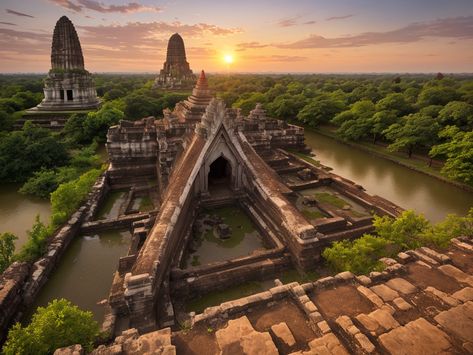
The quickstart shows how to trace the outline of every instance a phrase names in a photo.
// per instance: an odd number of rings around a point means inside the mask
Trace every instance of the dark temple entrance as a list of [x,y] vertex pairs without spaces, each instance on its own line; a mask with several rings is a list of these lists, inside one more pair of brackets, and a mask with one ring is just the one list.
[[214,161],[210,166],[208,177],[208,188],[210,193],[214,191],[223,189],[230,190],[231,186],[231,166],[229,162],[222,156]]

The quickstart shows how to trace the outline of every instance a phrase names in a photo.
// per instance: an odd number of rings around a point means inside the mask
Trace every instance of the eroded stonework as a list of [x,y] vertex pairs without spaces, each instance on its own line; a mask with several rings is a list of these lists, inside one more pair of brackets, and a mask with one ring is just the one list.
[[166,61],[164,63],[159,75],[156,79],[154,85],[155,88],[175,89],[188,89],[192,88],[196,78],[191,69],[188,62],[187,62],[184,42],[181,36],[177,32],[170,37],[168,43]]
[[56,111],[83,110],[94,109],[98,107],[100,103],[98,99],[92,77],[88,71],[84,68],[84,60],[81,47],[78,36],[73,24],[66,16],[62,16],[57,22],[54,30],[51,53],[51,69],[45,81],[44,92],[44,100],[33,110],[46,111]]
[[[357,237],[372,230],[372,214],[396,216],[402,209],[381,198],[366,194],[360,186],[329,172],[324,167],[303,159],[309,151],[304,142],[304,129],[269,117],[259,103],[247,118],[239,110],[227,108],[222,100],[213,99],[203,71],[191,96],[177,105],[173,111],[166,110],[163,120],[156,120],[151,117],[135,122],[124,121],[109,130],[107,145],[111,163],[110,176],[112,184],[120,186],[135,182],[143,183],[142,179],[156,179],[159,198],[159,212],[146,229],[136,232],[128,255],[121,259],[119,269],[115,275],[109,300],[110,312],[107,318],[107,329],[114,334],[133,326],[141,332],[174,325],[181,312],[176,306],[176,300],[180,301],[256,279],[270,279],[284,270],[294,267],[300,270],[310,270],[318,263],[322,249],[337,240]],[[265,249],[257,249],[246,256],[202,265],[188,266],[185,261],[196,229],[193,225],[200,210],[236,205],[250,217],[264,241]]]

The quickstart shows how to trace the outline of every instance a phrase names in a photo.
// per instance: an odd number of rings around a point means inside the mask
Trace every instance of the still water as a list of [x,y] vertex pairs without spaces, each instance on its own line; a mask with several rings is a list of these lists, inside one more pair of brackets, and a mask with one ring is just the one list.
[[27,240],[27,230],[31,229],[36,215],[40,214],[40,220],[47,225],[51,212],[49,200],[37,199],[16,192],[22,186],[17,184],[6,184],[0,186],[0,233],[9,232],[15,234],[18,238],[15,243],[17,251]]
[[56,298],[65,298],[85,310],[92,311],[96,320],[101,322],[104,314],[104,308],[98,302],[108,297],[114,273],[118,266],[119,257],[126,255],[130,244],[131,234],[127,231],[109,231],[87,236],[79,236],[74,239],[69,246],[56,270],[54,270],[50,278],[39,294],[30,312],[34,312],[37,306],[45,306],[50,301]]
[[468,192],[421,173],[409,169],[389,161],[369,154],[338,142],[332,139],[306,129],[306,144],[311,147],[316,159],[325,165],[333,168],[333,172],[357,183],[363,186],[369,194],[378,195],[393,202],[406,209],[412,209],[423,214],[434,223],[441,220],[449,213],[464,215],[473,205],[473,193]]

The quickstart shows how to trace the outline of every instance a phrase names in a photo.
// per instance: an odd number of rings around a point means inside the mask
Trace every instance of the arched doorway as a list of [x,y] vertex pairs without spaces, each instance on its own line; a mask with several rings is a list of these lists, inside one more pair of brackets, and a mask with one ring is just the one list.
[[231,180],[232,170],[230,162],[222,156],[220,156],[211,164],[209,168],[208,179],[208,189],[210,193],[227,190],[225,191],[231,190]]

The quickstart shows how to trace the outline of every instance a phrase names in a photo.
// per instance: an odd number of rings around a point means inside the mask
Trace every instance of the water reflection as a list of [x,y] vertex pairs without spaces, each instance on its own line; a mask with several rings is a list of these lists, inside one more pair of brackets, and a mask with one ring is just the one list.
[[340,143],[334,140],[311,131],[306,130],[306,142],[313,150],[318,160],[323,164],[333,168],[333,172],[362,185],[368,193],[379,195],[407,209],[413,209],[424,214],[428,218],[433,221],[442,220],[448,212],[464,215],[473,204],[473,194],[423,174],[406,168],[384,159],[369,154]]
[[104,310],[97,302],[108,297],[114,273],[118,265],[119,257],[126,255],[130,242],[131,234],[127,231],[108,231],[92,236],[81,236],[72,241],[58,266],[38,296],[31,312],[38,306],[43,306],[55,298],[66,298],[83,309],[92,311],[97,321],[102,321]]
[[24,244],[27,238],[27,230],[31,229],[35,219],[35,216],[39,214],[42,222],[47,223],[51,213],[49,201],[40,199],[31,198],[16,191],[21,187],[17,184],[7,184],[0,186],[0,233],[10,232],[16,235],[18,239],[15,243],[17,250]]

